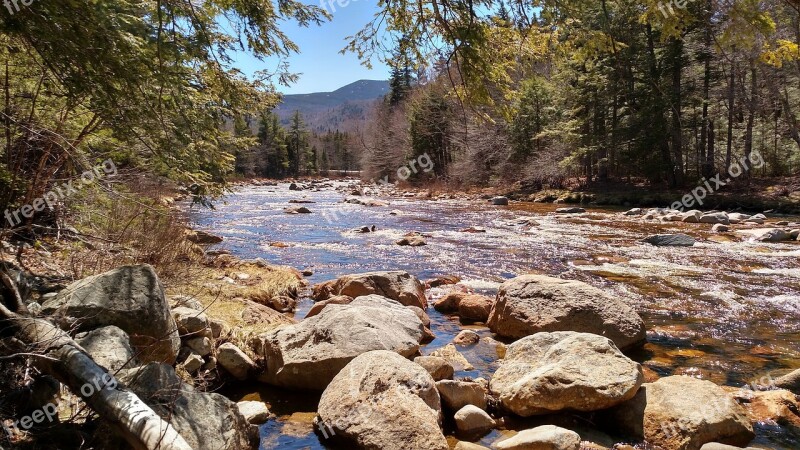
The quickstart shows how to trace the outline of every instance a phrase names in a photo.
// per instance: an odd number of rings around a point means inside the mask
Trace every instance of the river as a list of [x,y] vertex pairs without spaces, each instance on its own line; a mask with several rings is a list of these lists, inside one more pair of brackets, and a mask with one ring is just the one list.
[[[630,357],[642,363],[649,376],[684,374],[738,387],[773,372],[800,367],[800,243],[765,244],[749,242],[733,234],[714,234],[706,224],[644,222],[641,217],[626,217],[616,210],[590,208],[585,215],[555,215],[556,205],[528,203],[494,206],[478,200],[381,197],[389,206],[369,207],[341,202],[349,181],[336,181],[333,187],[291,192],[286,185],[241,187],[218,203],[215,210],[195,209],[189,215],[195,226],[225,237],[224,247],[240,258],[256,258],[315,272],[308,280],[314,284],[346,274],[380,270],[405,270],[424,280],[440,275],[456,275],[477,292],[493,295],[502,281],[530,272],[581,280],[601,288],[632,304],[644,319],[648,332],[648,344]],[[311,430],[318,395],[289,394],[265,387],[239,387],[240,398],[264,400],[279,418],[261,427],[262,448],[328,449]],[[425,355],[449,342],[462,328],[457,317],[444,316],[431,308],[432,329],[438,338],[421,350]],[[766,424],[757,427],[756,445],[767,448],[798,448],[797,438],[781,428]],[[691,248],[655,247],[640,241],[649,234],[683,232],[698,238],[698,244]],[[497,355],[482,347],[464,353],[476,369],[459,375],[488,377],[497,365]],[[411,230],[423,234],[428,245],[421,247],[400,247],[394,242]],[[313,214],[284,214],[290,200],[314,201],[305,205]],[[312,304],[310,299],[303,299],[295,316],[301,320]],[[375,233],[354,233],[352,229],[375,225]],[[469,227],[483,227],[487,232],[473,233],[459,231]],[[488,445],[499,436],[496,430],[481,442]],[[468,326],[484,335],[492,335],[484,326]],[[534,222],[522,224],[520,218],[532,218]],[[283,243],[289,247],[275,247],[272,243]]]

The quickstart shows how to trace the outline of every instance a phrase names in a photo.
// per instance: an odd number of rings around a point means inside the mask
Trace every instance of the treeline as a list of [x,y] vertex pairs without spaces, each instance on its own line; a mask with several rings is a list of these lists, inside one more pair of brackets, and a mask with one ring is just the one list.
[[[365,133],[364,168],[369,175],[391,173],[408,158],[426,151],[434,159],[438,176],[457,183],[472,184],[523,182],[532,186],[559,185],[579,176],[583,181],[642,180],[674,186],[685,185],[719,173],[727,176],[728,168],[758,152],[767,164],[746,176],[780,176],[797,174],[800,169],[800,124],[796,115],[800,106],[800,7],[788,0],[718,2],[706,0],[681,3],[634,0],[515,1],[509,4],[464,0],[422,8],[388,4],[378,19],[350,44],[369,55],[372,43],[364,38],[378,26],[399,36],[393,57],[392,90]],[[446,42],[445,50],[430,47],[429,42]]]
[[237,137],[255,139],[255,145],[237,150],[235,154],[235,168],[238,175],[246,177],[263,177],[276,179],[289,177],[323,175],[328,176],[331,171],[351,171],[359,169],[359,160],[353,135],[336,130],[319,133],[309,131],[300,112],[295,111],[287,127],[283,127],[277,114],[273,112],[262,113],[256,124],[250,117],[238,117],[233,123],[233,132]]

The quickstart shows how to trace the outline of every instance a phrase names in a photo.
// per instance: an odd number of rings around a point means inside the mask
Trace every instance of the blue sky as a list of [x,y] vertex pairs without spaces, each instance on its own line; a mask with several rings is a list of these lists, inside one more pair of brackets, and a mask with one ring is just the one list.
[[[389,68],[378,60],[373,61],[373,71],[360,64],[356,55],[351,53],[342,56],[339,52],[346,44],[345,38],[354,34],[370,22],[377,9],[375,0],[351,0],[347,6],[342,7],[334,1],[328,10],[333,16],[333,20],[318,27],[301,28],[292,23],[283,24],[282,28],[289,38],[299,45],[300,53],[288,57],[290,72],[301,73],[299,81],[288,88],[279,86],[279,91],[288,94],[294,94],[331,91],[360,79],[388,79]],[[234,65],[248,75],[260,70],[274,71],[276,67],[276,60],[260,61],[247,53],[239,53]],[[316,0],[306,0],[311,3]]]

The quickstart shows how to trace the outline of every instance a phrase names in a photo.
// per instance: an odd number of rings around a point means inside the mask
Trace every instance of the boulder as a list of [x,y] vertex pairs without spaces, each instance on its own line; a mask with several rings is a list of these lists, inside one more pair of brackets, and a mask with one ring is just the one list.
[[454,368],[445,359],[434,356],[421,356],[414,359],[414,362],[423,367],[433,378],[436,381],[447,379],[452,379],[454,372]]
[[425,285],[429,288],[433,288],[442,286],[447,285],[454,285],[460,282],[461,280],[458,276],[452,275],[443,275],[438,277],[430,279],[425,281]]
[[684,213],[680,216],[680,221],[687,223],[699,223],[700,219],[703,215],[702,211],[696,210],[692,210]]
[[456,445],[453,450],[489,450],[488,448],[480,445],[468,442],[461,441],[456,444]]
[[258,379],[277,386],[299,389],[323,390],[344,366],[361,354],[375,350],[388,350],[409,358],[418,351],[424,332],[423,324],[414,312],[395,301],[376,295],[357,297],[349,305],[329,305],[318,315],[291,326],[272,331],[255,339],[254,351],[267,359],[267,369]]
[[318,315],[327,305],[332,304],[348,304],[352,302],[353,298],[348,296],[338,295],[325,300],[320,301],[315,303],[310,309],[307,314],[305,318],[309,318]]
[[755,437],[745,409],[720,387],[711,382],[686,376],[669,376],[652,383],[643,384],[635,397],[610,411],[609,418],[625,432],[668,450],[699,450],[705,443],[716,442],[740,446],[746,445]]
[[696,240],[692,237],[685,234],[679,234],[664,234],[649,236],[642,241],[658,247],[668,246],[691,247],[696,243]]
[[455,412],[454,419],[457,430],[463,435],[480,437],[492,430],[495,426],[495,421],[483,410],[473,405],[467,405]]
[[458,311],[458,305],[461,299],[470,294],[463,292],[459,292],[450,292],[443,297],[437,300],[434,304],[434,309],[440,312],[445,313],[452,313]]
[[546,425],[522,431],[510,438],[502,440],[495,444],[494,448],[498,450],[580,450],[581,442],[581,438],[579,434],[573,431],[562,428],[552,425]]
[[423,237],[419,235],[415,235],[411,236],[407,236],[402,238],[395,243],[400,246],[404,246],[419,247],[427,245],[427,243]]
[[751,216],[746,214],[740,213],[730,213],[728,216],[730,222],[733,223],[738,223],[742,222],[751,218]]
[[787,390],[781,389],[776,390],[756,391],[748,389],[741,389],[731,393],[739,403],[744,405],[750,419],[751,423],[763,423],[776,424],[796,432],[800,431],[800,402],[798,396]]
[[194,450],[240,450],[257,446],[257,436],[251,433],[250,426],[235,403],[220,394],[197,391],[179,378],[172,367],[165,364],[152,363],[145,366],[121,371],[118,375],[119,380],[130,388],[147,404],[163,418],[169,421]]
[[480,336],[477,332],[470,330],[462,330],[453,340],[453,344],[457,346],[469,346],[477,344],[480,342]]
[[702,446],[699,450],[760,450],[753,447],[747,447],[745,448],[718,443],[707,443]]
[[538,275],[525,275],[508,281],[501,285],[487,324],[491,330],[501,336],[513,338],[521,338],[538,332],[573,331],[598,334],[610,338],[620,349],[627,349],[645,342],[645,330],[643,321],[633,308],[601,290],[579,281],[561,279]]
[[442,380],[435,383],[436,387],[441,397],[442,405],[453,411],[457,411],[467,405],[473,405],[484,410],[487,408],[487,396],[488,392],[485,386],[477,382],[470,381]]
[[501,206],[505,206],[509,205],[509,200],[507,197],[501,196],[496,196],[498,197],[494,197],[489,200],[492,205]]
[[88,352],[97,363],[109,371],[114,372],[122,368],[131,368],[138,366],[138,361],[134,356],[135,354],[130,344],[128,335],[121,329],[115,326],[109,326],[76,335],[74,340]]
[[217,244],[223,242],[223,238],[200,230],[191,230],[186,232],[186,239],[191,242],[200,245],[210,245]]
[[306,207],[300,206],[302,207],[289,207],[284,209],[284,213],[289,214],[309,214],[313,212]]
[[239,380],[244,380],[248,378],[249,374],[255,373],[256,366],[252,359],[248,356],[233,343],[227,342],[219,346],[217,350],[217,362],[230,374],[235,378]]
[[184,336],[192,334],[199,334],[204,332],[209,326],[209,321],[207,315],[197,310],[183,306],[175,307],[171,312],[172,316],[176,323],[179,333]]
[[196,353],[191,350],[189,355],[184,361],[181,365],[188,373],[193,374],[199,370],[205,363],[203,357]]
[[460,318],[468,321],[485,322],[487,321],[493,305],[495,301],[491,298],[486,296],[474,294],[475,295],[468,295],[460,299],[458,306],[458,314]]
[[567,410],[594,411],[606,409],[633,398],[644,379],[640,365],[623,355],[610,339],[593,334],[569,332],[539,333],[522,339],[508,346],[506,355],[490,382],[490,390],[499,397],[500,403],[505,409],[524,417]]
[[774,383],[776,387],[788,390],[796,394],[800,395],[800,368],[790,373],[780,377],[776,379]]
[[180,346],[180,341],[177,326],[165,297],[163,288],[153,268],[148,265],[122,266],[102,274],[91,276],[70,285],[55,297],[47,300],[42,305],[42,313],[49,315],[54,315],[57,322],[67,329],[76,329],[84,331],[106,326],[117,326],[129,335],[131,346],[139,352],[139,360],[143,362],[157,361],[171,364],[175,362]]
[[768,242],[770,243],[786,241],[790,240],[790,233],[782,229],[776,229],[778,228],[769,230],[755,236],[754,235],[754,240],[758,242]]
[[645,211],[641,208],[633,208],[622,214],[625,216],[632,216],[643,215]]
[[475,370],[471,363],[457,350],[453,344],[449,344],[444,347],[438,349],[432,352],[429,356],[434,356],[442,358],[448,362],[453,367],[455,371],[466,371]]
[[268,421],[270,416],[270,412],[265,403],[258,401],[241,401],[235,404],[248,423],[255,425],[260,425]]
[[213,349],[211,341],[208,337],[196,337],[198,338],[193,338],[186,341],[186,346],[194,352],[201,356],[205,356],[210,355]]
[[440,399],[432,378],[423,368],[392,352],[386,351],[372,351],[361,355],[351,361],[331,382],[323,393],[319,403],[316,425],[324,436],[333,435],[350,443],[349,448],[392,450],[421,449],[432,450],[448,450],[449,446],[440,426],[441,418]]
[[338,295],[348,296],[354,298],[373,294],[377,294],[399,302],[406,306],[417,306],[424,310],[427,309],[427,301],[423,284],[415,277],[404,271],[391,271],[387,272],[375,272],[342,276],[341,278],[314,286],[312,295],[315,301],[322,301]]
[[713,213],[707,213],[700,217],[699,221],[700,223],[729,225],[730,223],[729,219],[727,214],[723,212],[717,212]]
[[724,224],[719,223],[712,226],[712,232],[721,233],[730,231],[730,227],[728,225],[724,225]]
[[583,208],[577,207],[566,207],[564,208],[559,208],[554,211],[558,214],[575,214],[584,213],[587,211]]

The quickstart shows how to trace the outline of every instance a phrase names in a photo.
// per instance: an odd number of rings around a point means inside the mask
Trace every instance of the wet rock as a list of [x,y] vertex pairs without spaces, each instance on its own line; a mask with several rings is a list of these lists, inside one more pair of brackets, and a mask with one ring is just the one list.
[[625,216],[634,216],[643,215],[644,213],[643,209],[641,208],[634,208],[622,214]]
[[458,276],[452,275],[444,275],[428,280],[426,280],[425,285],[429,288],[433,288],[442,286],[447,285],[454,285],[460,282],[462,280]]
[[559,208],[554,211],[558,214],[573,214],[584,213],[587,211],[583,208],[577,207],[568,207],[566,208]]
[[473,405],[484,410],[487,408],[487,396],[488,392],[485,386],[479,383],[472,381],[441,380],[436,383],[436,387],[441,397],[442,405],[453,411],[457,411],[467,405]]
[[519,338],[540,332],[571,331],[599,334],[608,337],[622,350],[641,344],[646,339],[644,323],[635,310],[626,304],[601,290],[579,281],[560,279],[537,275],[526,275],[507,281],[501,285],[487,324],[491,330],[501,336]]
[[754,236],[754,240],[760,242],[780,242],[790,240],[790,234],[782,229],[770,229],[763,232]]
[[217,361],[225,370],[235,378],[239,380],[243,380],[247,379],[249,375],[253,373],[257,370],[256,365],[251,358],[235,345],[233,343],[227,342],[219,346],[217,350]]
[[436,381],[447,379],[452,379],[454,372],[454,367],[441,357],[431,356],[421,356],[414,359],[414,362],[423,367],[432,377]]
[[789,236],[790,240],[798,240],[799,237],[800,239],[800,229],[794,229],[789,232]]
[[312,204],[316,203],[315,201],[308,199],[292,199],[287,203],[294,204]]
[[200,245],[210,245],[217,244],[223,242],[223,238],[200,230],[188,230],[186,233],[186,239],[191,242]]
[[474,294],[462,297],[458,303],[458,314],[460,318],[468,321],[485,322],[488,320],[494,301],[492,298],[486,296]]
[[509,205],[509,200],[507,197],[501,196],[497,196],[499,197],[494,197],[489,200],[492,205],[501,206],[505,206]]
[[470,294],[463,292],[451,292],[446,295],[438,300],[434,304],[434,309],[440,312],[445,313],[452,313],[458,310],[458,304],[462,298]]
[[639,364],[624,356],[608,338],[592,334],[568,332],[540,333],[522,339],[508,346],[506,354],[490,383],[490,390],[497,395],[503,407],[523,417],[567,410],[592,411],[606,409],[630,399],[635,395],[644,379]]
[[747,447],[743,449],[742,447],[733,446],[719,443],[707,443],[702,446],[699,450],[758,450],[757,448],[751,447]]
[[473,226],[466,228],[460,230],[460,232],[473,233],[485,233],[488,231],[484,228],[482,227],[478,227]]
[[396,245],[403,246],[419,247],[427,245],[427,243],[423,237],[419,235],[415,235],[411,236],[407,236],[400,239],[400,240],[396,241]]
[[474,368],[462,354],[457,350],[453,344],[449,344],[432,352],[430,356],[436,356],[444,359],[453,366],[454,370],[459,371],[465,371],[474,370]]
[[172,316],[176,323],[179,333],[184,336],[194,334],[199,334],[204,332],[209,326],[209,321],[207,315],[195,309],[180,306],[171,310]]
[[327,306],[331,304],[348,304],[352,302],[353,298],[348,296],[338,295],[328,299],[317,302],[313,305],[307,314],[306,318],[312,317],[317,315]]
[[329,305],[319,314],[294,325],[285,327],[260,336],[253,343],[254,351],[267,359],[267,369],[258,379],[277,386],[300,389],[323,390],[342,368],[359,355],[374,350],[389,350],[408,357],[418,352],[425,328],[415,313],[393,300],[377,295],[357,297],[349,305]]
[[260,425],[268,421],[270,416],[270,412],[265,403],[258,401],[241,401],[235,404],[248,423],[255,425]]
[[736,223],[740,223],[750,218],[751,216],[746,214],[740,213],[730,213],[728,216],[730,222],[735,224]]
[[280,295],[269,297],[265,302],[261,303],[281,313],[291,312],[295,311],[297,306],[298,300],[295,298],[285,295]]
[[746,411],[727,393],[720,387],[711,382],[685,376],[669,376],[652,383],[644,383],[635,397],[610,411],[609,417],[625,432],[668,450],[697,450],[706,443],[715,442],[737,445],[746,445],[754,436],[753,429],[747,417]]
[[377,294],[399,302],[406,306],[416,306],[422,309],[427,309],[427,302],[423,284],[415,277],[404,271],[391,271],[387,272],[374,272],[359,274],[347,275],[335,280],[327,282],[314,286],[312,295],[315,301],[322,301],[338,295],[348,296],[354,298],[367,295]]
[[257,445],[256,436],[251,434],[250,426],[234,402],[219,394],[200,392],[180,380],[173,368],[165,364],[151,363],[144,367],[124,370],[118,374],[118,379],[129,387],[146,403],[161,416],[169,421],[194,450],[240,450],[246,448],[252,448]]
[[529,450],[533,449],[562,450],[580,450],[581,438],[576,432],[552,425],[545,425],[531,429],[522,431],[510,438],[499,441],[493,447],[498,450]]
[[775,379],[774,383],[776,387],[794,392],[796,394],[800,395],[800,368],[788,374]]
[[699,221],[700,223],[729,225],[730,223],[729,219],[727,214],[723,212],[718,212],[714,213],[707,213],[700,217]]
[[731,393],[739,402],[744,404],[745,408],[752,423],[765,423],[774,424],[800,432],[800,402],[797,395],[787,390],[782,389],[778,390],[758,391],[743,389]]
[[453,344],[460,346],[469,346],[474,345],[480,342],[480,335],[472,330],[462,330],[453,340]]
[[309,214],[313,212],[306,207],[290,207],[284,209],[284,213],[289,214]]
[[303,189],[296,183],[291,183],[289,186],[289,190],[294,191],[299,191]]
[[483,410],[473,405],[467,405],[455,412],[454,419],[457,429],[462,435],[479,437],[484,435],[493,429],[495,425],[495,421]]
[[712,232],[721,233],[730,231],[730,227],[727,225],[723,225],[725,224],[717,223],[719,224],[715,224],[712,228]]
[[703,215],[702,211],[696,210],[691,210],[680,215],[680,221],[687,223],[699,223],[700,219]]
[[448,450],[449,446],[440,426],[441,416],[440,399],[432,378],[423,368],[392,352],[384,351],[373,351],[356,357],[336,376],[325,390],[319,403],[316,427],[326,433],[346,441],[356,448],[369,449],[399,450],[414,449]]
[[118,327],[127,333],[133,349],[142,351],[138,356],[142,362],[159,361],[174,363],[180,346],[180,341],[176,325],[165,297],[163,288],[153,268],[147,264],[135,266],[125,266],[75,282],[59,293],[56,297],[46,300],[42,305],[42,314],[55,315],[57,322],[64,327],[84,331],[111,325]]
[[137,366],[138,362],[129,341],[129,336],[121,329],[115,326],[109,326],[76,335],[75,341],[88,352],[97,363],[108,370],[112,372],[116,371],[122,368],[129,368]]
[[661,234],[659,235],[654,235],[646,238],[642,241],[652,245],[661,247],[662,246],[670,246],[689,247],[693,246],[696,242],[694,238],[685,234]]
[[454,448],[454,450],[489,450],[488,448],[480,445],[468,442],[467,442],[462,441],[458,442]]

